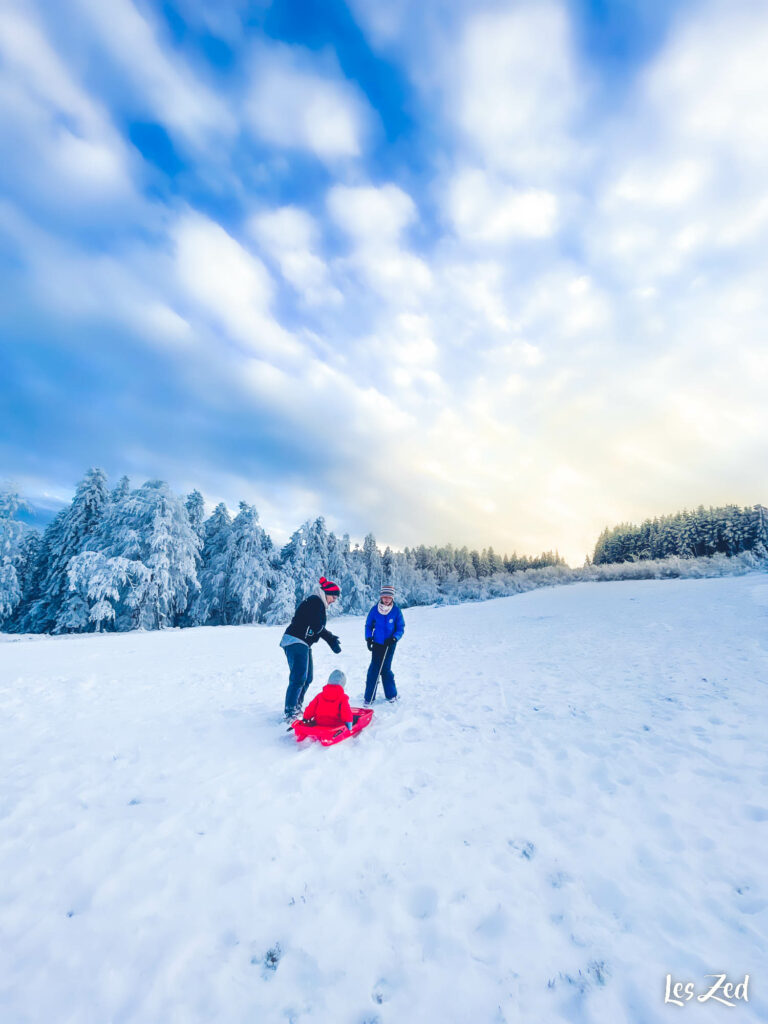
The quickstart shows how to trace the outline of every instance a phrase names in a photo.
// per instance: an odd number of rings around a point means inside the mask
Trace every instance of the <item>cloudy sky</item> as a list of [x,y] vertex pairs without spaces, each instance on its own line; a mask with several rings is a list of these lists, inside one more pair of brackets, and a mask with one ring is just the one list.
[[504,3],[425,0],[274,0],[0,0],[0,473],[41,507],[67,499],[87,466],[101,465],[111,477],[164,478],[179,492],[199,486],[208,502],[252,500],[276,541],[317,513],[356,539],[372,529],[381,544],[452,543],[530,553],[556,547],[578,565],[603,526],[694,505],[765,500],[768,433],[768,6],[765,0],[520,0]]

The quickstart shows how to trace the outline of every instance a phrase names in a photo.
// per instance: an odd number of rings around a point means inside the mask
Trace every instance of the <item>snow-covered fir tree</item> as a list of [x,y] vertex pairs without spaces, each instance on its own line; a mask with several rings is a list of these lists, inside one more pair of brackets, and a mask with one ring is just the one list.
[[314,590],[320,577],[330,575],[327,568],[328,560],[328,535],[323,517],[319,517],[313,521],[307,521],[293,533],[287,544],[282,548],[281,561],[282,572],[294,581],[296,601],[301,600]]
[[289,623],[296,608],[295,585],[293,579],[287,575],[278,571],[275,577],[275,583],[271,599],[265,613],[264,620],[267,625],[281,625]]
[[198,575],[200,590],[194,603],[191,618],[193,624],[204,625],[219,625],[227,622],[227,598],[229,575],[230,550],[232,542],[232,520],[224,503],[219,503],[203,527],[203,545],[201,554],[202,562]]
[[340,583],[342,587],[343,611],[353,614],[367,613],[371,606],[370,595],[370,589],[368,584],[366,566],[362,551],[357,544],[351,551],[349,537],[344,535],[344,545],[346,561],[346,570]]
[[36,529],[28,529],[23,535],[19,544],[16,562],[17,573],[21,594],[21,601],[17,609],[13,620],[14,625],[18,625],[24,609],[35,589],[37,579],[39,574],[42,548],[42,536]]
[[45,531],[40,556],[39,578],[36,582],[36,592],[26,617],[26,627],[37,632],[63,632],[71,628],[67,625],[77,613],[68,605],[77,599],[70,592],[67,571],[70,560],[82,551],[99,529],[110,503],[110,496],[104,471],[97,468],[91,468],[78,485],[72,502],[68,508],[60,512]]
[[382,580],[382,558],[373,534],[369,532],[364,539],[362,551],[365,570],[365,581],[367,585],[369,599],[373,600],[374,596],[378,596],[377,592]]
[[258,521],[258,514],[254,506],[241,501],[239,513],[232,524],[227,579],[226,617],[228,622],[235,624],[258,622],[269,596],[269,583],[272,573],[270,554],[272,544]]
[[203,531],[205,518],[204,497],[196,488],[187,497],[185,504],[191,527],[203,543]]
[[18,493],[7,487],[0,492],[0,627],[9,620],[22,601],[22,582],[19,575],[20,566],[23,560],[20,556],[21,545],[24,527],[17,517],[23,505]]
[[750,549],[758,559],[764,559],[768,558],[768,509],[761,504],[757,504],[752,508],[751,525]]
[[[184,503],[163,481],[149,481],[116,503],[112,503],[97,533],[88,544],[88,550],[101,552],[108,561],[85,561],[76,568],[75,576],[86,593],[98,588],[120,595],[113,604],[115,628],[120,629],[140,628],[154,629],[178,624],[198,588],[197,575],[200,541],[191,527]],[[91,571],[100,575],[95,585],[88,578],[89,565]],[[138,563],[128,570],[122,560]]]
[[115,623],[117,610],[126,593],[139,591],[150,583],[151,572],[141,561],[117,556],[109,557],[100,551],[85,551],[70,561],[68,571],[69,584],[73,598],[69,605],[68,628],[72,631],[84,631],[91,628],[101,631],[107,626]]
[[115,487],[112,491],[110,496],[113,503],[118,504],[128,496],[130,492],[130,481],[127,475],[123,475],[120,479]]

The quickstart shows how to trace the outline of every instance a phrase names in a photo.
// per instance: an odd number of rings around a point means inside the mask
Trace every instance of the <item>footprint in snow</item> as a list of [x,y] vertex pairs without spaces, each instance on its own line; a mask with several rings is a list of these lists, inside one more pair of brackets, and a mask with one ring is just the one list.
[[254,955],[251,959],[251,965],[262,965],[264,969],[264,977],[268,977],[270,973],[276,972],[278,966],[283,954],[280,944],[276,943],[273,947],[268,950],[263,956]]
[[753,893],[750,885],[746,884],[734,888],[738,897],[737,906],[739,911],[744,914],[753,915],[760,913],[768,906],[768,901]]
[[547,988],[552,989],[568,986],[576,989],[580,994],[584,994],[587,990],[595,986],[601,987],[605,985],[609,971],[605,962],[601,960],[594,960],[589,962],[584,969],[579,969],[575,972],[561,972],[547,981]]
[[372,992],[372,1000],[376,1003],[380,1005],[390,1000],[392,996],[394,988],[391,982],[385,976],[377,982]]
[[525,840],[517,839],[513,840],[511,838],[508,842],[509,847],[518,853],[523,858],[527,860],[532,860],[535,854],[535,846],[533,842]]

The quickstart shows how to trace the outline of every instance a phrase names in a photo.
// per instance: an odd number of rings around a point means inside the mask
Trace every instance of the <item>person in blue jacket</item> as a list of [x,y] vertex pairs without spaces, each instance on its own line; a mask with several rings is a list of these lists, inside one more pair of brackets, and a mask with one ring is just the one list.
[[401,610],[394,602],[394,587],[387,584],[381,587],[379,603],[371,608],[365,623],[365,636],[367,645],[372,656],[367,675],[365,694],[365,705],[371,704],[375,698],[375,691],[380,673],[386,699],[391,702],[397,700],[397,692],[394,675],[391,667],[396,645],[403,635],[405,627],[404,620]]

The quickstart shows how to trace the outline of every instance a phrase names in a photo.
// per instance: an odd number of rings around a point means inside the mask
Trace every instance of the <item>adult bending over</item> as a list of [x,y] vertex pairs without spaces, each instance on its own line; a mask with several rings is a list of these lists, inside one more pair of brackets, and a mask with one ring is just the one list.
[[300,603],[280,642],[286,654],[290,672],[285,701],[285,717],[288,723],[301,715],[305,695],[313,678],[313,663],[311,647],[320,637],[327,642],[333,652],[337,654],[341,651],[340,639],[325,628],[327,619],[327,610],[338,598],[341,592],[338,584],[321,577],[316,591]]

